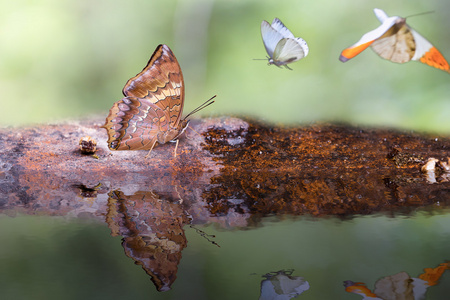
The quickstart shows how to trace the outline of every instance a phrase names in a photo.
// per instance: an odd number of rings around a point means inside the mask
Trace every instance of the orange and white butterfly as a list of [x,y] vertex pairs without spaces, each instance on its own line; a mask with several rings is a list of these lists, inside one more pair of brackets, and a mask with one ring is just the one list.
[[389,17],[383,10],[375,8],[374,11],[375,15],[382,24],[377,28],[363,35],[357,43],[342,51],[339,60],[345,62],[354,57],[370,46],[381,57],[396,63],[404,63],[413,60],[419,61],[428,65],[445,71],[450,73],[450,68],[449,64],[440,52],[428,41],[418,33],[406,24],[406,19],[397,16]]

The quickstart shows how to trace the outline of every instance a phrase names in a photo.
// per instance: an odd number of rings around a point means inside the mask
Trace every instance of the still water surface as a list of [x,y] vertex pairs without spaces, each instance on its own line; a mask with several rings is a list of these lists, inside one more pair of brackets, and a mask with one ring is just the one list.
[[[381,286],[387,284],[413,297],[407,299],[450,299],[450,272],[445,265],[438,268],[442,264],[450,260],[450,209],[426,208],[409,215],[377,215],[348,217],[344,220],[333,217],[322,218],[277,216],[265,218],[254,227],[225,226],[207,224],[189,225],[183,227],[186,245],[178,241],[179,255],[161,257],[163,268],[171,269],[172,288],[164,292],[157,290],[149,275],[128,256],[133,248],[122,243],[122,235],[111,236],[112,226],[91,218],[78,218],[18,215],[12,216],[0,215],[0,287],[1,299],[259,299],[289,299],[296,296],[300,299],[363,299],[362,295],[356,295],[350,292],[376,292],[379,297],[383,292]],[[176,249],[177,241],[169,238],[167,249]],[[150,258],[153,262],[153,272],[157,272],[158,255]],[[270,297],[278,294],[291,294],[282,298]],[[380,299],[373,294],[370,299]]]

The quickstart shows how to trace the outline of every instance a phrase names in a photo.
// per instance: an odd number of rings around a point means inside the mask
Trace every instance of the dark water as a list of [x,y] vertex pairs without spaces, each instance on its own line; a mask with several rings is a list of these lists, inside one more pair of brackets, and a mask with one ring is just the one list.
[[[0,299],[259,299],[262,287],[267,299],[290,299],[269,297],[273,293],[296,295],[301,299],[362,299],[362,296],[352,294],[359,282],[378,295],[383,293],[383,286],[401,291],[412,299],[450,299],[450,269],[440,265],[450,260],[450,209],[423,208],[409,216],[391,215],[354,216],[345,220],[334,217],[321,218],[277,216],[264,218],[254,226],[239,223],[239,214],[230,226],[230,220],[211,224],[184,225],[181,231],[165,238],[157,234],[152,237],[150,229],[144,238],[121,231],[114,237],[114,222],[106,223],[94,218],[40,216],[1,214],[0,219]],[[156,290],[157,285],[140,265],[133,264],[137,257],[150,267],[154,281],[157,276],[171,279],[171,289],[164,292]],[[139,243],[146,245],[146,251],[135,253]],[[170,275],[161,275],[168,268]],[[168,224],[169,231],[175,230]],[[347,282],[347,292],[343,282]],[[160,251],[152,251],[159,247]]]

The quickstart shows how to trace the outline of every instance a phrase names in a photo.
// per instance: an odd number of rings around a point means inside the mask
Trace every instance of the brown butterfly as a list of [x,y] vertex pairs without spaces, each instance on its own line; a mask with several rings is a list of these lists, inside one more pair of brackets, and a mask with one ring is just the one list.
[[146,66],[140,73],[128,80],[123,89],[124,98],[114,104],[110,111],[105,123],[102,127],[106,129],[108,134],[108,147],[112,150],[149,150],[148,157],[156,143],[162,144],[174,141],[178,142],[178,138],[188,126],[189,122],[188,117],[196,112],[213,103],[213,97],[188,114],[185,118],[181,118],[184,102],[184,82],[182,72],[178,62],[170,48],[166,45],[159,45],[154,52]]

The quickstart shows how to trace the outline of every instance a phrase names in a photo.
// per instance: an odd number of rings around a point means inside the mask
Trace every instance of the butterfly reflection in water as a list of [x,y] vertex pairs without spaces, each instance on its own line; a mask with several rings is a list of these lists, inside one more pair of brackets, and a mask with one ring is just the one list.
[[350,47],[343,50],[340,56],[340,61],[345,62],[354,57],[370,46],[381,57],[396,63],[403,63],[415,60],[450,73],[450,67],[448,63],[441,53],[428,41],[418,33],[406,24],[406,19],[397,16],[389,17],[383,10],[375,8],[374,11],[375,15],[382,24],[377,28],[363,35],[359,41]]
[[286,64],[292,63],[301,59],[307,55],[309,51],[306,41],[299,37],[295,37],[283,23],[276,17],[271,24],[264,20],[261,24],[261,32],[264,45],[268,54],[269,65],[273,64],[279,67],[282,66],[291,70]]
[[178,62],[170,48],[166,45],[159,45],[154,52],[147,65],[139,74],[128,80],[123,90],[124,98],[114,104],[110,111],[105,123],[102,127],[106,129],[108,136],[108,147],[112,150],[149,150],[147,157],[151,152],[156,143],[162,144],[177,141],[179,137],[186,129],[189,123],[187,117],[213,103],[213,97],[195,109],[184,118],[181,117],[184,103],[184,82],[182,72]]

